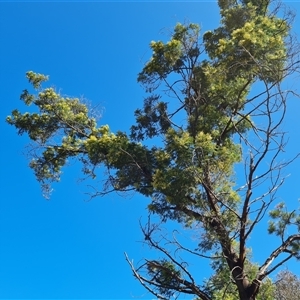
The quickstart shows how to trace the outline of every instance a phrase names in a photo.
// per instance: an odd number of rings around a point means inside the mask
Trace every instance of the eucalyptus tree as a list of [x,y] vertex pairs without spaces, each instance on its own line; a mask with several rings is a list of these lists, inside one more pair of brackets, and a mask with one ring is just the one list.
[[[295,92],[285,88],[286,79],[299,71],[298,46],[291,32],[292,14],[267,0],[219,0],[221,23],[217,29],[202,33],[198,24],[177,24],[168,41],[151,41],[152,56],[138,75],[138,82],[144,86],[147,94],[143,107],[135,111],[136,122],[131,128],[130,135],[122,131],[112,133],[108,125],[97,125],[97,121],[86,105],[76,98],[65,97],[51,87],[43,88],[42,83],[47,80],[47,76],[29,71],[26,76],[33,87],[33,91],[24,90],[21,97],[25,104],[36,106],[36,112],[23,113],[15,109],[6,121],[17,128],[19,134],[27,133],[37,146],[31,150],[32,159],[30,165],[47,196],[51,188],[51,182],[59,180],[62,167],[71,159],[78,159],[82,164],[83,173],[94,178],[98,175],[99,166],[106,168],[107,180],[103,187],[98,187],[94,196],[102,196],[111,191],[125,192],[134,190],[149,199],[147,205],[150,214],[156,214],[162,222],[157,224],[149,222],[141,227],[146,243],[162,255],[156,259],[146,259],[140,265],[136,265],[125,255],[134,275],[145,288],[160,300],[187,294],[203,300],[217,299],[238,300],[273,299],[274,288],[268,276],[291,258],[300,259],[300,216],[295,210],[288,211],[284,203],[277,203],[276,193],[284,181],[282,170],[293,160],[282,162],[281,157],[285,144],[285,134],[281,127],[285,116],[288,96],[294,96]],[[259,224],[266,218],[270,220],[265,232],[278,236],[278,246],[272,250],[261,264],[256,264],[252,259],[249,239]],[[176,222],[197,240],[197,247],[187,245],[175,234],[169,235],[162,230],[163,222]],[[199,261],[210,260],[213,274],[208,280],[199,281],[199,272],[193,273],[185,257],[189,257]],[[257,248],[251,251],[257,254],[261,250]]]
[[276,278],[275,287],[275,294],[274,299],[279,300],[300,300],[300,278],[298,277],[294,274],[287,270],[282,270],[284,271],[280,271]]

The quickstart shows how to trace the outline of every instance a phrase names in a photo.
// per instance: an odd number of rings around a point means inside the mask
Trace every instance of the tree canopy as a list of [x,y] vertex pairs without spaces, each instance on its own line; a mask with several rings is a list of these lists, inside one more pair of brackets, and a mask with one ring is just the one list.
[[284,271],[280,271],[278,275],[276,276],[275,291],[274,299],[279,300],[299,300],[300,298],[300,278],[290,272],[291,271],[286,270],[282,270]]
[[[281,127],[286,112],[287,98],[295,92],[284,87],[285,79],[299,71],[299,49],[291,31],[292,14],[269,1],[243,0],[219,0],[221,23],[217,29],[202,33],[198,24],[176,24],[169,41],[151,41],[152,56],[138,75],[138,82],[144,86],[147,94],[143,107],[135,111],[136,122],[127,134],[124,130],[112,133],[108,125],[97,125],[97,119],[80,99],[63,96],[52,87],[42,87],[43,82],[47,81],[47,76],[29,71],[26,75],[32,86],[32,91],[24,90],[20,97],[23,102],[36,108],[36,112],[22,113],[16,109],[7,118],[8,123],[15,126],[19,134],[27,133],[38,146],[33,149],[30,165],[42,187],[45,195],[49,196],[52,182],[59,180],[62,169],[68,160],[76,157],[82,164],[82,170],[85,175],[95,178],[100,166],[107,169],[107,180],[94,196],[100,196],[112,191],[124,192],[134,190],[149,199],[148,208],[150,214],[157,214],[163,223],[172,220],[186,227],[192,234],[197,233],[198,245],[196,249],[187,248],[175,237],[161,236],[159,224],[147,224],[141,227],[147,244],[160,252],[161,258],[156,260],[146,259],[140,266],[134,266],[131,260],[125,255],[134,275],[146,289],[160,299],[165,299],[187,293],[203,300],[218,299],[233,300],[273,299],[274,286],[268,276],[290,258],[300,259],[300,216],[296,210],[289,211],[284,203],[277,203],[276,192],[284,182],[281,170],[293,160],[283,162],[279,160],[285,145],[285,134]],[[255,228],[265,218],[269,218],[268,232],[277,236],[279,244],[260,265],[252,261],[249,240]],[[197,282],[178,252],[186,253],[201,259],[211,259],[213,275],[205,282]],[[236,167],[243,165],[243,172],[236,175]]]

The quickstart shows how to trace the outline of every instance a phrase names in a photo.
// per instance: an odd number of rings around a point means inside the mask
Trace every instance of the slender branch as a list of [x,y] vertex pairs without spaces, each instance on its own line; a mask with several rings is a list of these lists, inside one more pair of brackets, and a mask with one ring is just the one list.
[[[287,238],[287,240],[283,243],[276,249],[275,249],[261,266],[259,269],[258,278],[261,280],[267,276],[270,272],[267,271],[268,268],[273,262],[281,253],[285,252],[290,244],[295,241],[300,241],[300,234],[294,234]],[[277,268],[279,266],[278,264]]]
[[134,263],[130,261],[126,252],[124,252],[125,258],[128,263],[130,266],[132,271],[135,278],[137,278],[142,285],[147,290],[159,299],[164,300],[168,300],[170,299],[166,298],[158,293],[157,293],[152,289],[145,283],[149,280],[145,280],[145,278],[139,275],[139,274],[136,270],[133,264]]

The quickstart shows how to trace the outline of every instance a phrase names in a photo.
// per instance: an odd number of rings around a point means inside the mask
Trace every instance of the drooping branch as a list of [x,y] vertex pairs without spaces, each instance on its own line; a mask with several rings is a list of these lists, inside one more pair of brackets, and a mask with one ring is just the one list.
[[[211,297],[202,289],[197,285],[191,273],[188,271],[187,266],[181,259],[176,258],[176,255],[170,253],[170,249],[165,248],[161,245],[163,240],[169,245],[174,245],[176,249],[176,252],[180,250],[175,246],[179,244],[177,240],[173,241],[168,240],[165,236],[161,236],[158,242],[154,240],[153,235],[159,226],[151,225],[149,216],[147,226],[141,228],[144,235],[144,242],[168,259],[152,260],[145,259],[145,262],[135,269],[133,262],[131,262],[125,253],[125,257],[131,268],[135,277],[140,281],[143,286],[147,286],[147,290],[154,295],[163,299],[169,299],[165,296],[171,291],[197,296],[203,300],[211,300]],[[148,275],[148,276],[141,275],[144,268]]]

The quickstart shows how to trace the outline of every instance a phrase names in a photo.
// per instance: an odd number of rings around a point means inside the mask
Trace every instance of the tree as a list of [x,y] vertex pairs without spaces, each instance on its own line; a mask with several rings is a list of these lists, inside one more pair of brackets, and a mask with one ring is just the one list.
[[[201,42],[200,27],[195,24],[177,24],[168,42],[159,41],[149,44],[154,53],[138,76],[138,80],[150,95],[145,99],[143,108],[135,110],[136,124],[132,126],[130,135],[123,132],[112,133],[107,125],[97,126],[97,120],[79,99],[61,96],[54,88],[42,88],[41,83],[47,80],[47,76],[29,71],[26,76],[36,92],[23,91],[21,98],[26,105],[34,105],[38,110],[33,113],[22,113],[15,109],[6,121],[17,128],[19,134],[27,133],[37,145],[30,151],[32,158],[30,164],[47,197],[51,189],[51,182],[59,180],[61,169],[69,159],[76,158],[83,164],[83,174],[96,178],[99,166],[106,167],[108,176],[103,188],[99,187],[94,196],[102,196],[113,191],[125,192],[133,190],[148,198],[149,222],[141,227],[146,243],[162,255],[157,259],[146,259],[141,265],[135,266],[125,254],[134,275],[147,290],[161,300],[187,293],[203,300],[218,299],[239,300],[273,299],[274,287],[268,276],[291,258],[300,259],[300,217],[296,210],[289,211],[283,203],[277,203],[276,193],[285,180],[281,172],[292,160],[281,162],[280,158],[285,146],[285,134],[281,128],[286,111],[287,98],[296,94],[285,86],[286,79],[299,71],[299,48],[291,32],[292,13],[269,1],[243,0],[219,0],[221,23],[219,28],[204,33]],[[268,232],[277,236],[279,244],[259,266],[252,260],[249,239],[260,222],[269,216]],[[197,275],[191,273],[186,257],[194,256],[201,261],[207,259],[211,262],[213,274],[208,280],[198,283]],[[196,248],[186,244],[175,232],[170,235],[163,232],[163,222],[173,222],[186,227],[197,239]],[[151,214],[156,214],[162,220],[156,224],[151,222]],[[239,172],[239,178],[234,177],[236,168],[241,169],[242,164],[244,172]],[[154,146],[149,146],[148,140],[160,141]]]
[[300,298],[300,278],[293,274],[289,271],[285,270],[280,272],[279,273],[276,278],[275,299],[278,300],[299,300]]

